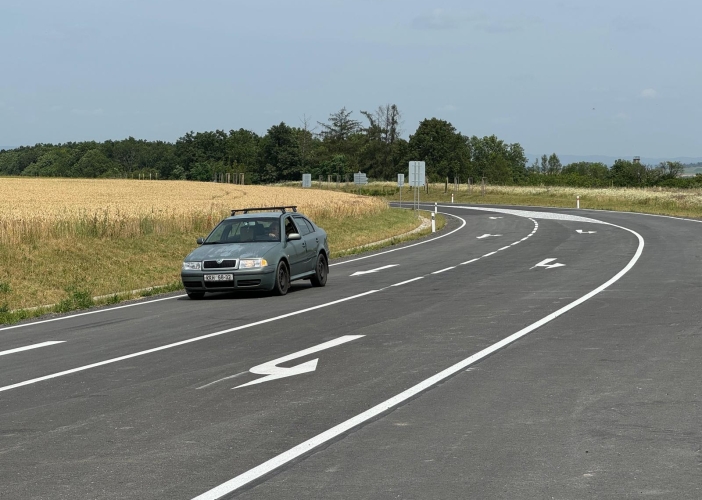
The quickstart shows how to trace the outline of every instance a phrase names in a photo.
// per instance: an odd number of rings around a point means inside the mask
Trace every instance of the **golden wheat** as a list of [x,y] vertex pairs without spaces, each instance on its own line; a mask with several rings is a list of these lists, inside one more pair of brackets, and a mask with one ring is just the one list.
[[292,188],[172,181],[104,180],[32,178],[0,178],[0,243],[11,244],[21,241],[39,241],[47,238],[80,237],[131,237],[155,233],[188,232],[208,230],[233,208],[264,206],[297,205],[299,210],[312,218],[327,217],[357,217],[380,212],[388,206],[384,201],[338,192]]

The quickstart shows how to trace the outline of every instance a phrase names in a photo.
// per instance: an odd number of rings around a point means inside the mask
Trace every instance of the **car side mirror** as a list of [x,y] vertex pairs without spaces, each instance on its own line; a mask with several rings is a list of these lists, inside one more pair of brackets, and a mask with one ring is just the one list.
[[298,233],[290,233],[287,237],[287,241],[300,240],[301,240],[301,235]]
[[198,237],[196,241],[198,245],[200,245],[204,244],[204,238],[200,237]]

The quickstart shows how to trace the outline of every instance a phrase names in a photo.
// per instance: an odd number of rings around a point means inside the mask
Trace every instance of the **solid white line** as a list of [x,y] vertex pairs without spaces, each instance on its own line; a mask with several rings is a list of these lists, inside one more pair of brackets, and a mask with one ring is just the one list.
[[466,221],[462,218],[458,216],[452,214],[444,213],[440,213],[443,215],[448,215],[458,219],[462,222],[461,226],[454,230],[440,236],[416,243],[398,248],[376,253],[362,257],[357,258],[343,261],[337,263],[329,264],[329,267],[331,267],[339,265],[343,265],[348,263],[366,259],[393,252],[402,250],[423,244],[435,241],[442,238],[446,237],[460,230],[466,225]]
[[433,274],[439,274],[449,270],[455,269],[456,266],[451,266],[453,267],[448,267],[444,269],[430,273]]
[[482,256],[483,257],[487,257],[495,254],[497,252],[491,252],[489,253]]
[[644,248],[644,241],[640,234],[630,229],[612,224],[604,223],[629,231],[638,238],[639,244],[635,255],[625,267],[611,279],[582,297],[521,330],[463,360],[393,397],[343,422],[243,473],[196,497],[192,500],[217,500],[252,482],[324,444],[393,408],[491,354],[514,342],[586,301],[607,288],[627,273],[637,262]]
[[363,293],[304,309],[232,328],[173,343],[142,351],[106,360],[48,375],[6,386],[0,388],[1,392],[47,380],[114,363],[124,360],[176,347],[206,339],[241,330],[301,314],[365,296],[374,293],[378,292],[378,290],[372,290]]
[[398,283],[391,285],[390,286],[394,287],[399,286],[416,281],[425,278],[422,276],[420,277],[418,277],[408,280]]
[[472,263],[477,261],[481,259],[479,258],[475,258],[473,259],[462,263],[459,265],[464,265]]
[[510,249],[508,248],[512,245],[508,245],[508,246],[503,247],[499,249],[498,250],[498,251],[502,251],[508,249]]
[[49,341],[45,342],[36,344],[8,350],[4,351],[0,351],[0,356],[6,355],[23,351],[30,350],[43,347],[58,344],[66,342],[64,341]]
[[78,317],[117,310],[132,307],[149,304],[151,303],[183,297],[187,296],[184,294],[180,295],[139,302],[120,306],[110,307],[111,308],[97,310],[74,314],[51,319],[43,320],[6,327],[0,328],[0,331],[2,331],[31,326]]

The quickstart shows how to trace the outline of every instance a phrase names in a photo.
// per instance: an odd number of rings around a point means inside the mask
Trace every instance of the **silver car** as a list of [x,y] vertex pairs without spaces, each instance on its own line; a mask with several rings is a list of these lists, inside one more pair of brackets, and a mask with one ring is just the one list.
[[197,242],[200,246],[191,252],[184,260],[181,271],[181,279],[190,299],[202,299],[207,292],[216,292],[240,290],[269,290],[278,295],[286,295],[292,280],[310,280],[313,286],[325,286],[327,280],[329,251],[326,232],[296,210],[296,206],[252,208],[232,210],[232,215],[221,221],[206,238],[198,238]]

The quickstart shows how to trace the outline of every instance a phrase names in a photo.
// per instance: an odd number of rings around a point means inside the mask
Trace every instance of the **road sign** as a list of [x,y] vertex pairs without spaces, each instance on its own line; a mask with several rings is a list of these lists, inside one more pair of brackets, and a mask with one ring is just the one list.
[[365,173],[359,172],[358,173],[354,173],[354,183],[357,185],[364,185],[368,183],[367,176]]
[[302,176],[302,187],[305,188],[310,188],[312,185],[311,174],[307,173],[308,174],[303,173]]
[[397,184],[400,188],[404,186],[404,175],[403,173],[399,173],[398,176]]
[[420,187],[425,185],[425,161],[409,161],[409,185],[412,187]]

